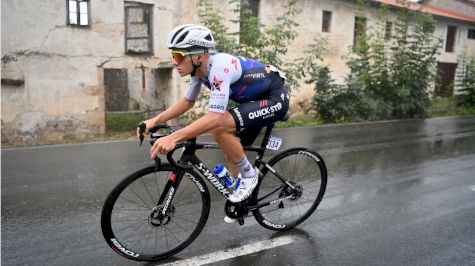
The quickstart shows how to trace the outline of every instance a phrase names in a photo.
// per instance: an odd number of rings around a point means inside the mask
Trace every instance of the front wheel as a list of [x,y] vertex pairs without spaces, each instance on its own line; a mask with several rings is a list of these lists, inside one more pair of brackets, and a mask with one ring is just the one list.
[[[177,253],[186,247],[196,238],[203,228],[207,220],[210,208],[209,192],[201,177],[192,171],[185,172],[179,185],[174,192],[173,200],[169,202],[165,201],[161,204],[157,204],[163,192],[168,194],[172,188],[164,192],[164,188],[176,171],[176,169],[168,165],[163,165],[159,171],[155,171],[155,167],[149,167],[138,171],[127,177],[114,188],[108,196],[103,207],[101,219],[102,232],[106,241],[115,252],[129,259],[143,261],[153,261],[163,259]],[[169,207],[166,212],[162,211],[165,205]]]
[[[262,179],[253,194],[252,202],[257,204],[257,206],[263,206],[253,211],[253,215],[260,224],[268,229],[280,231],[293,228],[304,221],[315,211],[323,197],[326,188],[327,178],[327,172],[325,164],[320,155],[313,151],[305,148],[293,148],[282,152],[273,157],[262,170]],[[268,166],[272,167],[271,171]]]

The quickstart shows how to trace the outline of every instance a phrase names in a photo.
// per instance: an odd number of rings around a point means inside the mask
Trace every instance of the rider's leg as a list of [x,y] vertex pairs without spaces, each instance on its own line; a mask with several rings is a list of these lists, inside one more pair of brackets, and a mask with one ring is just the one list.
[[243,160],[247,161],[244,150],[242,146],[239,138],[235,136],[236,128],[235,123],[233,118],[229,112],[225,112],[223,122],[221,126],[211,131],[211,133],[216,141],[220,146],[225,154],[229,164],[231,174],[236,179],[240,171],[236,166],[237,163],[244,163]]
[[[239,139],[234,135],[236,128],[234,119],[230,113],[226,112],[224,115],[223,122],[220,126],[211,132],[213,136],[225,153],[227,158],[231,163],[231,168],[237,167],[241,174],[241,178],[237,180],[233,192],[229,197],[230,202],[240,202],[248,198],[258,183],[258,176],[255,170],[246,157],[242,146]],[[235,170],[231,170],[234,171],[233,177],[237,171]]]

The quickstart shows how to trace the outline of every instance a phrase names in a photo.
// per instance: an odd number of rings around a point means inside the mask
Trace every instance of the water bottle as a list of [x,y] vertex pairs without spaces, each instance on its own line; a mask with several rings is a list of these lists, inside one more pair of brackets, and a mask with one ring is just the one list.
[[234,179],[231,175],[229,171],[225,168],[225,166],[221,164],[217,164],[214,168],[213,170],[215,174],[219,177],[222,184],[227,188],[233,188],[235,183],[234,184]]

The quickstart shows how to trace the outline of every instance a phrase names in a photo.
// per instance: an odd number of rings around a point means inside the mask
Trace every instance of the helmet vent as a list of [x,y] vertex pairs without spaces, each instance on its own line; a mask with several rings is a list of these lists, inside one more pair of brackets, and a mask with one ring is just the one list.
[[178,34],[182,32],[184,28],[183,28],[179,30],[175,32],[175,33],[172,38],[172,40],[176,40],[174,39],[178,36],[176,35],[180,35]]
[[186,32],[181,36],[180,37],[177,41],[177,43],[181,43],[186,37],[188,35],[189,31]]

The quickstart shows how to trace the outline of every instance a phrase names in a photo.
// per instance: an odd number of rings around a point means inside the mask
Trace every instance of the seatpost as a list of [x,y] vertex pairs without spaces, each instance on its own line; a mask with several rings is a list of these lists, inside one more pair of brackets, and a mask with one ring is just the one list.
[[266,127],[266,129],[265,133],[261,146],[261,148],[265,148],[267,145],[268,141],[270,137],[271,132],[274,126],[274,123],[271,124]]

